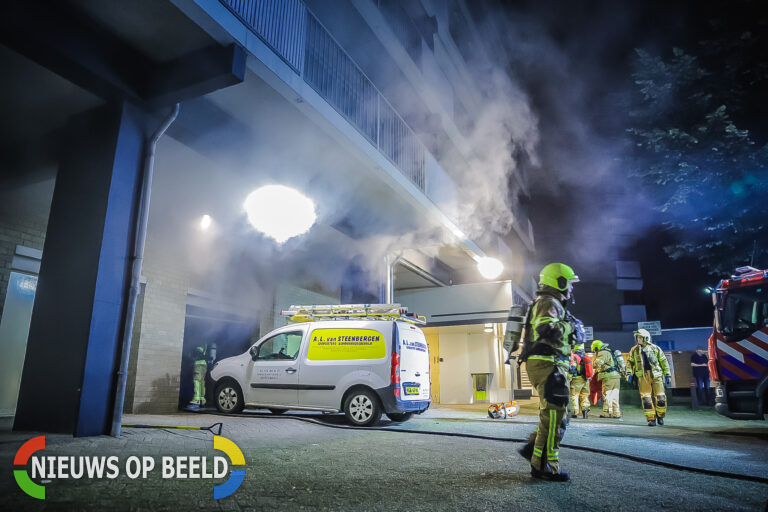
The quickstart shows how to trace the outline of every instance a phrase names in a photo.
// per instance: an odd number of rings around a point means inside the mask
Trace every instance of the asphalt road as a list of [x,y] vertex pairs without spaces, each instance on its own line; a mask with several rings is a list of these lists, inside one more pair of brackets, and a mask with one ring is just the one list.
[[[397,429],[467,433],[513,438],[525,437],[536,424],[531,409],[511,420],[488,420],[480,411],[440,408],[402,424],[382,423],[386,431],[349,430],[305,423],[287,416],[277,417],[266,414],[224,418],[223,435],[236,443],[246,455],[246,480],[231,497],[213,500],[213,485],[223,481],[163,479],[155,472],[145,480],[120,476],[113,480],[62,479],[46,482],[46,500],[33,500],[19,489],[12,474],[14,453],[30,434],[0,432],[0,510],[530,510],[618,511],[629,510],[766,510],[768,485],[663,468],[618,458],[562,448],[561,463],[572,475],[571,483],[548,483],[530,479],[528,463],[515,453],[518,443],[392,432]],[[763,422],[733,422],[710,413],[672,410],[666,427],[645,427],[640,411],[626,410],[623,423],[610,420],[573,420],[564,442],[643,456],[690,466],[768,477],[768,429]],[[59,435],[46,435],[45,455],[116,455],[123,461],[131,455],[150,455],[158,459],[163,455],[215,455],[211,433],[200,431],[125,429],[121,439],[105,437],[75,439]],[[180,414],[168,416],[132,416],[126,421],[186,425],[206,425],[223,420],[217,416]],[[300,415],[335,425],[343,423],[336,416]]]

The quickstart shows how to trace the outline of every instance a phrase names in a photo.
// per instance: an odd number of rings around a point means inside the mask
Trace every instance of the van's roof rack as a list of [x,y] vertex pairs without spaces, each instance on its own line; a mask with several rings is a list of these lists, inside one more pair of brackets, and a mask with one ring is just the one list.
[[414,324],[426,325],[426,317],[417,315],[413,313],[408,313],[407,308],[397,304],[344,304],[340,305],[292,305],[289,309],[280,311],[282,316],[287,316],[290,322],[308,322],[322,320],[365,319],[372,320],[399,320]]

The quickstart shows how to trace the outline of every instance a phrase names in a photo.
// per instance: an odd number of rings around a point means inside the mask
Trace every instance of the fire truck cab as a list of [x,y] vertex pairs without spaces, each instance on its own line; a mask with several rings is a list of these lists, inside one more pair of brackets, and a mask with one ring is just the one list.
[[763,419],[768,409],[768,270],[760,270],[750,267],[740,267],[730,279],[722,280],[712,292],[714,311],[714,323],[713,332],[709,339],[709,364],[710,376],[715,381],[715,408],[718,413],[736,419]]

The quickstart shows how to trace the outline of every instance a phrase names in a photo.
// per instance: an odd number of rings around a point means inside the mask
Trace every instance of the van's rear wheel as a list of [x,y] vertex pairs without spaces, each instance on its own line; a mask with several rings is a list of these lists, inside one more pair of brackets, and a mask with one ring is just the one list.
[[215,389],[215,400],[218,411],[226,414],[235,413],[240,413],[244,407],[244,398],[239,386],[233,380],[225,380],[217,385]]
[[387,416],[394,422],[403,422],[407,421],[412,417],[413,413],[411,412],[406,412],[404,413],[386,413]]
[[380,419],[382,412],[378,398],[372,391],[361,389],[350,393],[346,399],[344,405],[344,411],[347,418],[354,426],[369,426],[374,424]]

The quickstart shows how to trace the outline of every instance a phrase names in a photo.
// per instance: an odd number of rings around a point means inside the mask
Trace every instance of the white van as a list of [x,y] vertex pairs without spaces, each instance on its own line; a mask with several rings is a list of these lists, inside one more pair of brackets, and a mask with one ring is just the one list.
[[352,424],[360,426],[373,425],[384,412],[392,421],[405,421],[415,413],[423,413],[430,405],[430,367],[428,347],[423,332],[416,325],[400,320],[331,320],[297,323],[276,329],[256,342],[246,353],[219,361],[210,372],[215,384],[215,403],[221,413],[238,413],[246,406],[270,409],[276,415],[291,409],[330,412],[343,412]]

